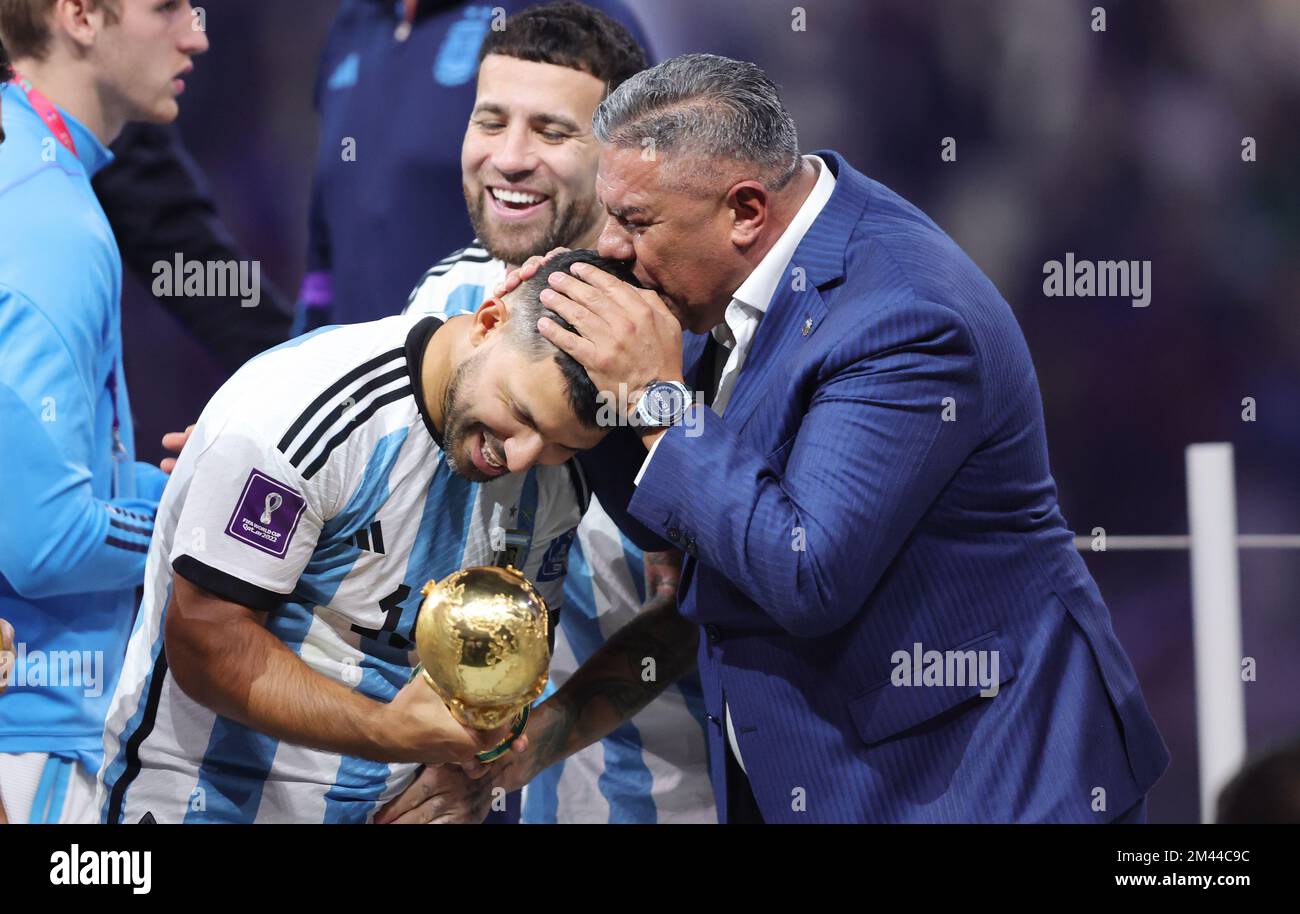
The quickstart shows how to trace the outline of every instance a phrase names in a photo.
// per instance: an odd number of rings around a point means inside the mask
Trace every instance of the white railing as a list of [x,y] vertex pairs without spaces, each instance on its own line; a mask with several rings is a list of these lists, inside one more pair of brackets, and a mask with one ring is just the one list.
[[1084,536],[1075,537],[1075,546],[1084,551],[1190,550],[1193,630],[1201,813],[1202,822],[1212,822],[1219,793],[1244,762],[1246,751],[1245,711],[1238,550],[1243,548],[1300,549],[1300,535],[1238,535],[1237,528],[1233,448],[1230,443],[1200,443],[1187,446],[1185,457],[1190,535],[1101,535],[1102,539]]

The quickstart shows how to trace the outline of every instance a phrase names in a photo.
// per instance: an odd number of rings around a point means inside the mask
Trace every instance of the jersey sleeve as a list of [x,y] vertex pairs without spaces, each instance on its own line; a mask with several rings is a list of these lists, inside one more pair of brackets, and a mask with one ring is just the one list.
[[315,548],[323,523],[325,498],[319,488],[305,481],[274,444],[270,437],[236,424],[223,427],[209,440],[204,440],[188,483],[169,558],[175,573],[224,599],[264,612],[272,612],[292,593]]
[[4,341],[4,356],[0,361],[0,427],[5,442],[0,447],[0,479],[5,480],[6,494],[0,501],[0,573],[18,593],[30,599],[138,586],[142,581],[157,499],[96,497],[92,467],[97,446],[109,450],[111,443],[96,438],[95,399],[100,392],[93,371],[98,355],[89,307],[74,308],[66,302],[45,302],[54,312],[88,316],[56,325],[21,292],[0,286],[0,340]]

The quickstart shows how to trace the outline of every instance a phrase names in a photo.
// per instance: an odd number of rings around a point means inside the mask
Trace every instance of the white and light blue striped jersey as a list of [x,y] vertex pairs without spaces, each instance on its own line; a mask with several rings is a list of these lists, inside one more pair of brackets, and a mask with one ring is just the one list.
[[383,703],[394,698],[414,667],[413,630],[424,584],[465,567],[509,562],[530,578],[556,613],[562,604],[566,558],[585,499],[574,464],[536,468],[477,484],[451,472],[422,399],[420,362],[439,320],[398,316],[366,324],[325,328],[264,353],[241,368],[207,405],[165,489],[148,558],[144,596],[106,728],[99,801],[103,820],[174,822],[363,822],[408,783],[418,766],[374,762],[282,742],[216,714],[184,694],[169,673],[163,643],[164,619],[174,571],[222,597],[269,613],[266,626],[316,672]]
[[[716,813],[708,767],[705,712],[698,673],[692,671],[605,739],[539,774],[524,790],[522,821],[526,823],[656,823],[716,822]],[[646,599],[642,552],[620,532],[593,496],[569,555],[569,572],[564,585],[565,612],[560,616],[550,680],[543,699],[566,681],[612,634],[636,616]],[[476,241],[428,270],[410,297],[407,313],[446,317],[475,310],[505,276],[505,264],[491,257]]]

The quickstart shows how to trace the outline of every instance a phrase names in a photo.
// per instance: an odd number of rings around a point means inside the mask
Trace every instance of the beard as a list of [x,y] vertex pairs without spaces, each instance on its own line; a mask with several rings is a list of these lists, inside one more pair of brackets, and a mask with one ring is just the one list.
[[447,465],[454,473],[472,482],[482,483],[499,477],[485,474],[476,467],[466,450],[462,459],[463,443],[473,438],[474,434],[481,431],[487,446],[497,458],[504,454],[504,448],[491,432],[471,416],[467,396],[463,392],[466,382],[473,377],[480,367],[484,353],[480,352],[460,363],[444,394],[442,414],[444,418],[443,451]]
[[486,187],[474,192],[466,185],[462,186],[471,223],[477,238],[490,255],[506,264],[515,265],[521,264],[531,256],[545,254],[557,247],[571,247],[590,232],[601,216],[601,210],[589,202],[572,201],[561,209],[555,205],[555,197],[550,198],[553,208],[551,222],[543,228],[535,226],[520,227],[505,225],[494,221],[487,213]]

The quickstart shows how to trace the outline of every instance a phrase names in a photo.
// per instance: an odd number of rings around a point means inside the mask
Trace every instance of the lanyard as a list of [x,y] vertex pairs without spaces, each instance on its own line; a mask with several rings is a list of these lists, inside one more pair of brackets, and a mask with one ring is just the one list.
[[21,74],[14,71],[14,82],[24,92],[33,108],[41,118],[56,139],[76,157],[77,153],[74,141],[63,117],[51,101],[38,90]]

